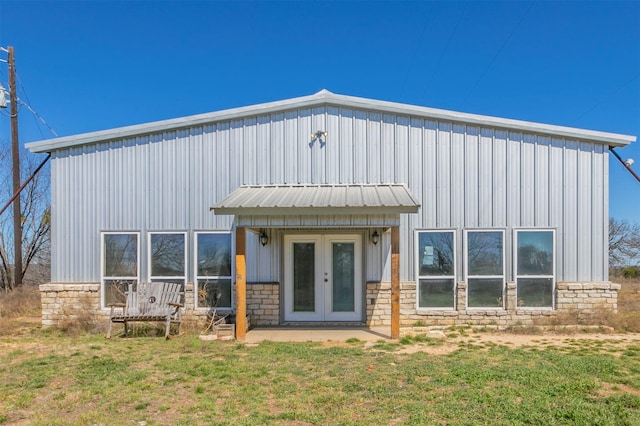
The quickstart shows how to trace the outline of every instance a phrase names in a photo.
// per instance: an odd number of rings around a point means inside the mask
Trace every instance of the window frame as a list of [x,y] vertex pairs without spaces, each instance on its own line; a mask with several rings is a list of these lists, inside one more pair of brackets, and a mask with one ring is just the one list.
[[[465,282],[467,287],[466,292],[466,309],[473,310],[506,310],[506,303],[505,299],[506,291],[505,289],[506,285],[506,233],[504,228],[481,228],[479,229],[464,229],[464,272]],[[502,275],[469,275],[469,233],[500,233],[502,236]],[[469,306],[470,279],[502,279],[501,292],[501,306],[487,306],[483,307],[479,306]]]
[[[552,228],[514,228],[514,243],[513,245],[514,255],[513,274],[516,287],[515,295],[516,299],[516,309],[521,310],[555,310],[556,308],[556,269],[556,246],[557,242],[556,237],[556,229]],[[551,232],[552,236],[552,275],[534,275],[518,274],[518,234],[521,232]],[[551,278],[552,282],[552,306],[531,307],[521,306],[518,305],[518,278]]]
[[[158,282],[166,282],[162,280],[173,282],[181,280],[183,284],[183,289],[186,288],[188,265],[187,260],[187,232],[183,231],[149,231],[147,234],[147,272],[148,282],[153,282],[154,280]],[[156,276],[152,275],[152,244],[151,240],[153,235],[183,235],[184,269],[182,276]]]
[[[416,255],[415,269],[416,283],[416,295],[415,299],[416,309],[419,311],[432,311],[455,310],[457,305],[457,268],[457,229],[420,229],[415,231],[415,245],[414,252]],[[419,251],[420,247],[420,233],[448,233],[452,234],[453,250],[453,275],[420,275],[420,255]],[[453,302],[452,306],[444,307],[424,307],[420,306],[420,280],[442,280],[445,279],[453,279],[452,289],[453,297]]]
[[[234,293],[235,282],[234,278],[235,274],[235,242],[234,233],[230,230],[218,230],[214,231],[195,231],[193,239],[194,248],[193,257],[194,277],[193,281],[194,291],[194,310],[201,311],[211,310],[213,307],[203,306],[198,306],[198,296],[199,280],[210,278],[223,279],[228,278],[230,281],[230,299],[231,305],[228,307],[216,307],[215,310],[226,312],[233,312],[235,304],[235,291]],[[209,235],[211,234],[225,234],[230,236],[231,262],[231,276],[208,276],[198,275],[198,235]]]
[[[120,280],[133,281],[136,283],[140,282],[140,272],[141,268],[140,261],[141,246],[140,248],[141,233],[138,231],[101,231],[100,234],[100,305],[103,310],[108,308],[105,303],[105,281],[110,280]],[[106,276],[105,273],[106,263],[105,236],[108,235],[136,235],[136,276]]]

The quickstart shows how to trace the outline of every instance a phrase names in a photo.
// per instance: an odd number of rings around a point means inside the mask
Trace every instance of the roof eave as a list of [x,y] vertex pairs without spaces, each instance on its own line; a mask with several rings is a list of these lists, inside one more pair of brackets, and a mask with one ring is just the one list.
[[488,116],[432,108],[336,94],[323,90],[312,95],[236,108],[214,112],[123,127],[29,143],[25,146],[33,152],[50,152],[60,149],[96,143],[194,127],[253,116],[265,115],[270,113],[323,105],[331,105],[349,107],[357,109],[373,109],[383,113],[417,116],[425,119],[446,121],[482,127],[491,127],[514,131],[546,135],[580,140],[591,141],[618,147],[627,145],[637,140],[635,136],[582,129]]
[[360,215],[383,214],[412,214],[418,212],[419,206],[378,206],[374,207],[297,207],[275,208],[249,208],[235,207],[231,208],[219,207],[211,207],[211,211],[218,215],[266,216],[283,216],[300,215],[304,216],[313,215]]

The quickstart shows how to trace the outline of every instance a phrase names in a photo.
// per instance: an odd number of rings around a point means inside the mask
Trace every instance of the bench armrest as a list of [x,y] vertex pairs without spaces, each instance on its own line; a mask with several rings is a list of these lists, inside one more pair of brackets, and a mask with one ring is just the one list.
[[170,306],[181,307],[185,306],[184,305],[179,303],[173,303],[171,302],[167,304]]
[[123,307],[123,308],[127,305],[123,303],[113,303],[108,305],[110,307]]

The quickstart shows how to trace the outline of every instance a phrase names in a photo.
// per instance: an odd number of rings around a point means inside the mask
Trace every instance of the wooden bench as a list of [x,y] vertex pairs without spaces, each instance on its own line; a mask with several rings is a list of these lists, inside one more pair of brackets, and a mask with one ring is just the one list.
[[149,283],[138,283],[134,291],[134,283],[129,283],[126,295],[126,303],[120,303],[110,304],[110,321],[106,337],[110,339],[113,323],[123,323],[125,336],[128,334],[128,322],[162,322],[166,323],[165,338],[169,338],[171,324],[178,324],[178,333],[180,333],[182,318],[181,308],[183,307],[182,301],[184,294],[181,283],[161,282],[153,282]]

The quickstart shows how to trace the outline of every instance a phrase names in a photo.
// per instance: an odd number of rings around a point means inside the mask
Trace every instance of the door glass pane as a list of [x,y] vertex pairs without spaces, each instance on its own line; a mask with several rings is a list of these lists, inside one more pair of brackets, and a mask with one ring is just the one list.
[[352,312],[355,310],[354,273],[354,255],[355,249],[353,243],[332,243],[332,276],[333,280],[332,293],[332,308],[333,312]]
[[315,243],[293,243],[293,312],[315,312]]

